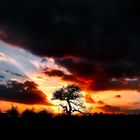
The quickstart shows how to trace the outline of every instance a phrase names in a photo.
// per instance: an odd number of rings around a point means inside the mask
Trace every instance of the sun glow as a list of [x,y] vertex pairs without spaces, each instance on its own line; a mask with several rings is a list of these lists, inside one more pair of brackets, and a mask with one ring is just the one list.
[[63,86],[65,86],[68,84],[60,79],[61,78],[55,77],[49,77],[44,74],[38,74],[40,73],[32,75],[31,81],[32,80],[38,85],[38,89],[42,91],[43,91],[44,95],[45,93],[47,97],[47,99],[55,106],[47,107],[48,106],[44,107],[48,109],[52,111],[51,112],[55,113],[59,113],[63,111],[62,110],[59,106],[58,107],[59,101],[56,101],[52,100],[52,95],[55,90]]
[[[84,100],[88,111],[89,109],[90,111],[90,113],[101,112],[105,112],[101,110],[100,111],[99,107],[106,105],[116,106],[124,108],[139,108],[140,106],[140,104],[138,104],[134,106],[134,104],[140,100],[140,95],[139,91],[135,90],[123,90],[117,91],[113,90],[101,91],[90,91],[85,89],[84,88],[82,92],[84,99],[87,95],[95,102],[86,102],[86,100]],[[55,106],[49,107],[45,107],[48,108],[55,114],[61,113],[63,108],[59,107],[60,101],[55,101],[50,99],[52,99],[52,93],[57,89],[63,86],[70,84],[70,81],[69,83],[62,80],[58,77],[49,77],[44,74],[40,73],[32,75],[32,80],[38,84],[38,88],[42,91],[47,95],[47,99]],[[119,95],[119,98],[116,98],[116,95]]]
[[[42,58],[31,53],[18,47],[14,46],[11,47],[10,45],[1,43],[0,47],[0,64],[1,62],[0,73],[1,77],[5,80],[1,82],[6,82],[7,80],[14,79],[17,81],[22,82],[29,80],[34,82],[38,85],[38,89],[42,91],[46,96],[46,102],[48,99],[48,101],[54,105],[55,106],[35,105],[29,105],[17,103],[2,101],[0,101],[0,110],[4,110],[8,109],[11,105],[11,104],[16,105],[19,109],[19,111],[22,111],[27,108],[34,108],[36,111],[40,109],[45,108],[49,110],[55,114],[63,112],[61,107],[59,107],[60,101],[56,101],[52,100],[52,96],[53,92],[61,87],[66,86],[73,83],[74,82],[79,85],[78,82],[74,81],[73,82],[67,81],[62,80],[63,78],[56,75],[57,76],[46,76],[45,71],[57,70],[67,75],[68,75],[72,74],[65,68],[57,64],[53,58],[50,58],[46,57]],[[114,107],[118,107],[122,109],[139,109],[140,107],[140,94],[139,90],[116,90],[94,91],[88,91],[89,85],[94,83],[94,79],[92,80],[75,77],[80,81],[84,83],[85,84],[81,84],[82,92],[87,109],[93,108],[91,111],[92,113],[104,111],[99,108],[102,107],[108,106],[112,109]],[[137,84],[139,82],[137,78],[129,79],[131,78],[126,78],[123,84],[127,84],[132,82],[132,81]],[[11,75],[15,73],[20,73],[17,75],[23,75],[23,77],[21,77],[13,75]],[[116,82],[117,79],[112,79],[112,82]],[[75,62],[79,61],[78,59],[74,59]],[[120,83],[121,84],[122,80]]]

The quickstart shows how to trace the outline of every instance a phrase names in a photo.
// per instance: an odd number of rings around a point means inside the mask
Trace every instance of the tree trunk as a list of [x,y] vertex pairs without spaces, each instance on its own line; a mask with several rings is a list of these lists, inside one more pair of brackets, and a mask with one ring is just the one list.
[[69,100],[67,100],[68,106],[69,106],[68,113],[67,111],[68,116],[71,116],[72,112],[72,107]]

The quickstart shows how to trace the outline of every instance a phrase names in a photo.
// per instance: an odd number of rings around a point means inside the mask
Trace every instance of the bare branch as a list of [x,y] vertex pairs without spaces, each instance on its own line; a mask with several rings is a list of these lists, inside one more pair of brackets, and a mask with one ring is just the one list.
[[67,106],[65,106],[61,104],[60,105],[67,113],[68,111]]
[[82,108],[85,108],[85,105],[84,107],[82,101],[81,103],[77,103],[72,101],[69,102],[76,106],[78,106]]
[[77,109],[74,109],[73,112],[78,112],[84,115],[88,114]]

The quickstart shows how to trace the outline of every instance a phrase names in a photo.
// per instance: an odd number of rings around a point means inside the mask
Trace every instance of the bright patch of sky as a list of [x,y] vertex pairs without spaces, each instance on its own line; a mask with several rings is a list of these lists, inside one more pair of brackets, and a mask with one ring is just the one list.
[[30,78],[32,74],[39,72],[41,70],[40,63],[42,58],[34,55],[27,51],[16,47],[9,47],[9,45],[1,43],[0,44],[0,75],[5,77],[5,80],[10,79],[21,79]]
[[[58,69],[63,71],[68,74],[70,73],[64,68],[56,64],[54,59],[53,58],[43,57],[44,58],[35,55],[25,50],[18,47],[6,44],[5,44],[2,42],[0,42],[0,82],[4,82],[10,79],[14,79],[19,80],[19,81],[28,79],[33,80],[34,80],[34,76],[38,74],[43,70],[52,69]],[[43,77],[45,76],[43,75],[42,75]]]

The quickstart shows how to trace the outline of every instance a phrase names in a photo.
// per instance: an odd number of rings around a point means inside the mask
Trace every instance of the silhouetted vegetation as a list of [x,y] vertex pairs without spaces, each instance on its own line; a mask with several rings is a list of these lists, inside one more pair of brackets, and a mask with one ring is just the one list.
[[63,109],[66,114],[70,116],[73,114],[71,113],[78,112],[84,114],[80,109],[81,108],[85,108],[85,106],[83,106],[83,102],[79,99],[82,98],[82,94],[80,93],[81,91],[80,87],[79,87],[75,85],[68,85],[68,86],[60,88],[61,89],[56,90],[53,94],[53,98],[51,99],[56,100],[66,101],[67,105],[60,104],[60,105]]
[[13,106],[13,104],[10,109],[6,111],[7,115],[11,117],[18,117],[19,116],[19,112],[18,111],[17,106]]
[[115,130],[119,129],[120,130],[130,129],[135,128],[140,125],[140,115],[134,115],[136,114],[131,115],[119,114],[111,114],[113,115],[108,114],[98,113],[87,115],[80,116],[76,115],[69,116],[65,114],[63,114],[55,116],[46,110],[44,109],[38,112],[35,112],[32,108],[31,110],[27,109],[21,114],[18,111],[16,107],[12,106],[8,111],[4,112],[0,112],[0,127],[4,130],[36,130],[40,131],[41,130],[70,130],[68,129],[77,130],[87,130],[98,131],[111,130],[111,129]]

